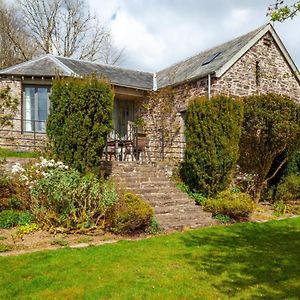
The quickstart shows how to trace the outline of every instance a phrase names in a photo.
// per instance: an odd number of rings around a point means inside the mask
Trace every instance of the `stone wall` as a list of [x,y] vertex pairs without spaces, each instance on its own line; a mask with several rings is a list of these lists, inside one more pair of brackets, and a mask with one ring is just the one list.
[[207,95],[207,78],[192,82],[170,88],[163,89],[152,93],[141,102],[139,104],[137,108],[137,117],[144,119],[144,130],[147,134],[150,146],[151,160],[159,160],[163,158],[169,160],[182,160],[184,155],[184,147],[185,143],[184,130],[184,112],[185,112],[189,102],[195,98],[195,97]]
[[227,95],[238,96],[238,97],[251,95],[257,93],[275,93],[288,96],[300,102],[300,85],[281,52],[271,35],[268,32],[264,37],[257,42],[244,56],[219,79],[213,82],[212,87],[212,94],[215,95],[222,93]]
[[17,80],[6,79],[2,79],[0,82],[0,88],[4,88],[8,86],[10,87],[12,96],[16,97],[19,101],[18,110],[14,118],[13,124],[13,128],[0,128],[0,147],[3,147],[18,150],[32,150],[41,147],[44,143],[46,135],[42,134],[35,133],[37,134],[26,132],[22,132],[22,107],[21,103],[22,99],[22,86],[21,81]]
[[[230,95],[236,97],[240,97],[252,95],[258,93],[269,93],[269,92],[286,95],[300,102],[300,85],[274,40],[272,36],[268,33],[261,39],[240,59],[220,78],[212,78],[211,85],[211,96],[221,94]],[[179,131],[173,138],[172,143],[165,146],[165,157],[176,158],[182,159],[184,151],[182,148],[184,145],[184,121],[182,112],[186,110],[189,102],[199,96],[208,96],[208,79],[204,78],[199,80],[173,87],[173,96],[172,113],[164,116],[172,125],[169,130]],[[151,142],[152,152],[154,152],[161,148],[160,138],[156,129],[160,127],[155,124],[155,119],[160,119],[160,103],[165,100],[158,93],[155,109],[150,110],[145,109],[149,104],[149,99],[147,99],[140,105],[139,116],[144,119],[145,129]]]

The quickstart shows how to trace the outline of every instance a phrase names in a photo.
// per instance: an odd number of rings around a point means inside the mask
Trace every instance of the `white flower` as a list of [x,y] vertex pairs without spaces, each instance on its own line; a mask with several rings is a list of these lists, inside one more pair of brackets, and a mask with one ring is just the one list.
[[11,167],[13,168],[11,169],[12,173],[17,173],[25,171],[24,170],[20,164],[21,163],[17,163]]
[[20,180],[26,181],[30,180],[29,179],[27,176],[23,175],[22,174],[20,178],[22,179]]

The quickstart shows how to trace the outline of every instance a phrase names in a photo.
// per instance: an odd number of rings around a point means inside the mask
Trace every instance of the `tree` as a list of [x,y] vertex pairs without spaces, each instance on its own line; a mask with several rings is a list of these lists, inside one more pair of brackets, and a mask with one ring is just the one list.
[[32,58],[36,53],[38,49],[34,45],[24,29],[23,23],[19,21],[19,15],[13,7],[6,5],[1,0],[0,5],[0,69],[8,67]]
[[268,182],[274,178],[294,153],[300,149],[300,104],[287,97],[273,94],[257,95],[246,98],[244,104],[245,109],[240,149],[240,156],[239,163],[242,172],[256,174],[255,195],[255,201],[259,202],[263,191],[267,186]]
[[270,16],[272,21],[278,21],[282,22],[286,20],[287,19],[292,19],[299,13],[300,9],[300,1],[297,1],[291,5],[286,5],[283,0],[276,0],[276,3],[270,6],[269,5],[267,16]]
[[117,50],[112,45],[112,37],[110,32],[105,26],[101,25],[96,16],[91,15],[87,0],[18,0],[23,18],[23,23],[32,39],[44,53],[54,53],[66,57],[71,57],[81,59],[87,59],[93,61],[102,61],[108,63],[118,63],[122,57],[123,50]]
[[67,164],[77,169],[81,172],[89,172],[99,167],[108,134],[112,129],[112,113],[114,96],[110,84],[93,77],[85,78],[57,78],[53,81],[52,92],[50,98],[52,105],[47,123],[47,134],[49,139],[50,147],[55,156]]
[[182,169],[182,175],[183,179],[193,191],[200,192],[209,197],[227,188],[232,178],[239,155],[239,145],[241,133],[241,126],[243,118],[243,106],[241,102],[224,96],[218,96],[210,99],[204,98],[196,98],[188,107],[186,118],[186,145],[185,158]]
[[0,1],[0,23],[1,65],[2,68],[24,61],[29,60],[34,56],[45,53],[51,53],[66,57],[71,57],[77,59],[83,59],[102,62],[110,64],[120,64],[124,58],[124,49],[119,49],[114,45],[109,28],[100,24],[99,19],[95,16],[91,15],[87,0],[19,0],[14,4],[6,4]]
[[18,100],[14,97],[11,94],[10,88],[7,85],[7,87],[0,89],[0,131],[5,128],[14,126],[13,125],[13,119],[18,109]]

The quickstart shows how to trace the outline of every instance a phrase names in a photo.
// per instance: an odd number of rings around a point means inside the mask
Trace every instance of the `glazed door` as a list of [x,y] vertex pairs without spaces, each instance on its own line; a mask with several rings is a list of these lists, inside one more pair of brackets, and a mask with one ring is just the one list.
[[134,101],[127,100],[123,100],[115,99],[115,102],[113,114],[113,120],[114,128],[118,137],[118,138],[123,140],[128,139],[128,137],[130,133],[130,124],[135,121],[134,120]]

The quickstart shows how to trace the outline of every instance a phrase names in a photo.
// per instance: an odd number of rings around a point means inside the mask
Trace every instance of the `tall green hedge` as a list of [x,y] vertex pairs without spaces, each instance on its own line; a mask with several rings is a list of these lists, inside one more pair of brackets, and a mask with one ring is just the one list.
[[186,127],[185,136],[186,134],[186,143],[185,160],[182,167],[182,177],[192,190],[200,192],[207,196],[212,196],[226,188],[230,182],[239,156],[239,144],[241,132],[241,126],[243,118],[243,106],[241,102],[225,96],[220,95],[211,99],[203,98],[197,98],[188,107],[185,121]]
[[53,81],[52,92],[50,97],[51,105],[50,113],[47,124],[47,132],[51,148],[56,157],[71,166],[82,172],[88,172],[99,166],[107,136],[112,128],[112,115],[114,94],[110,84],[104,80],[100,80],[94,77],[78,78],[57,78]]
[[256,203],[260,200],[262,192],[267,186],[270,180],[274,178],[287,162],[289,158],[295,156],[296,152],[300,150],[300,104],[294,101],[288,97],[274,94],[268,94],[264,95],[255,95],[244,99],[244,110],[245,110],[240,148],[240,159],[239,164],[243,172],[257,175],[255,197]]

